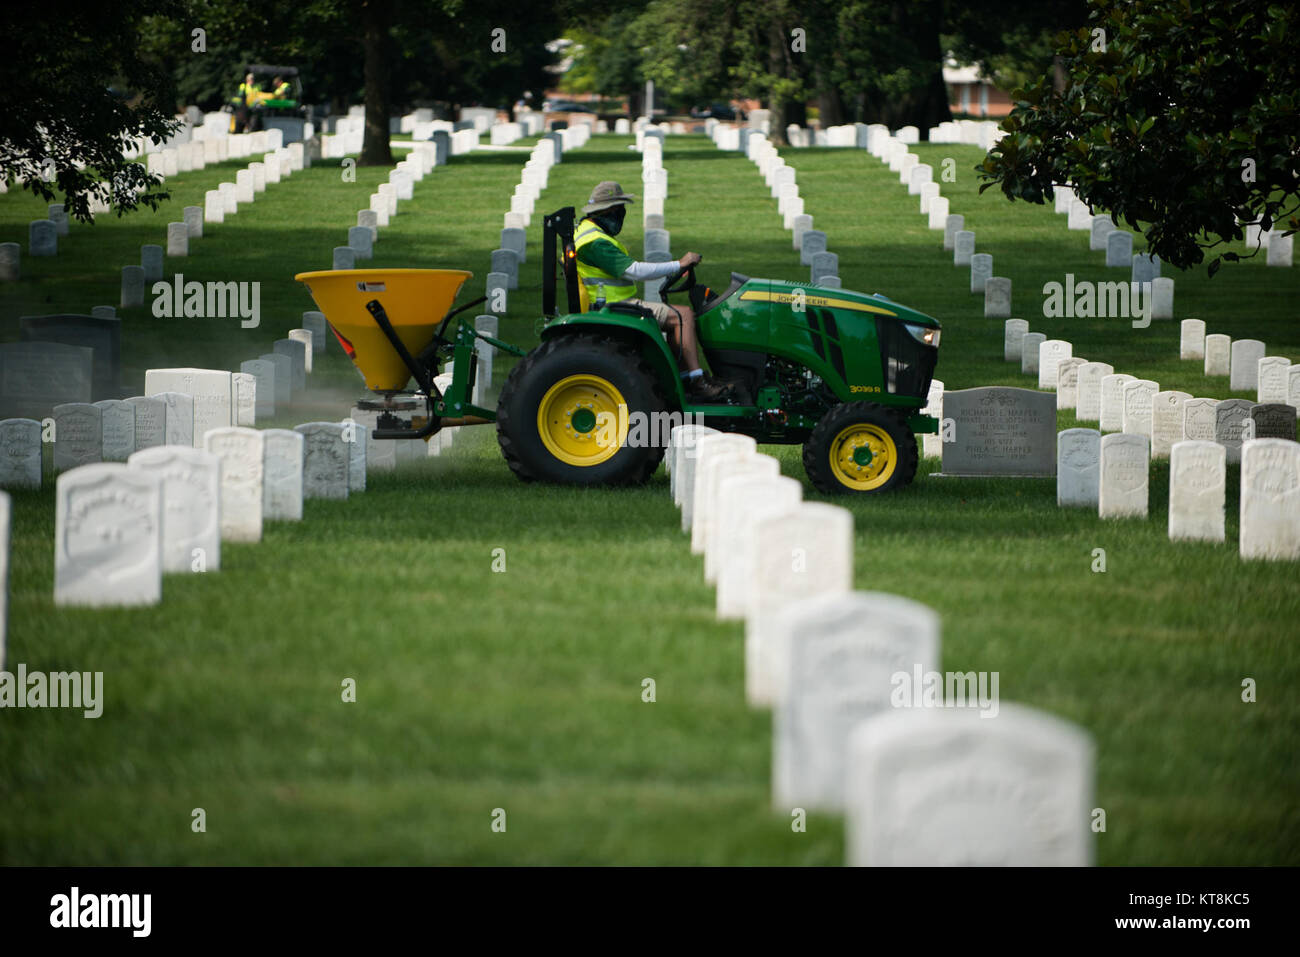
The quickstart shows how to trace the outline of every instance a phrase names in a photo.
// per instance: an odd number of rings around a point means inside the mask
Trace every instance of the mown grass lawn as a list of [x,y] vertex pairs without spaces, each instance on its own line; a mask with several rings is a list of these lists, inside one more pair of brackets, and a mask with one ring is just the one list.
[[[712,592],[680,531],[662,472],[640,490],[580,490],[521,485],[508,473],[490,429],[465,429],[445,456],[369,477],[369,491],[346,502],[308,502],[303,523],[271,525],[260,545],[226,545],[219,574],[167,578],[160,607],[127,612],[53,608],[53,492],[15,493],[7,666],[105,672],[104,717],[29,710],[0,712],[0,863],[360,863],[837,864],[843,859],[840,821],[816,816],[803,834],[770,808],[770,717],[744,707],[741,626],[714,622]],[[1252,864],[1300,862],[1296,624],[1300,603],[1295,565],[1242,563],[1236,558],[1236,493],[1230,480],[1227,545],[1171,545],[1165,535],[1167,467],[1155,467],[1150,521],[1116,523],[1055,506],[1053,482],[926,480],[888,497],[842,502],[856,516],[856,586],[923,600],[942,613],[945,669],[1000,671],[1002,696],[1078,721],[1098,742],[1097,803],[1108,815],[1096,852],[1101,864]],[[242,331],[233,320],[156,320],[143,309],[124,313],[125,382],[138,392],[146,368],[167,364],[230,368],[271,348],[313,303],[292,274],[326,266],[383,172],[361,168],[354,184],[331,162],[294,175],[198,242],[190,259],[166,264],[192,278],[262,282],[262,326]],[[939,373],[950,388],[1031,382],[1001,359],[1002,322],[989,320],[896,177],[866,153],[846,150],[787,151],[816,226],[828,232],[846,287],[882,292],[945,321]],[[1226,384],[1177,359],[1177,322],[1136,330],[1113,320],[1042,320],[1040,288],[1064,275],[1117,278],[1059,216],[975,191],[975,149],[921,145],[923,162],[956,156],[959,180],[942,188],[1015,289],[1017,314],[1086,355],[1194,394],[1227,397]],[[790,279],[806,275],[754,165],[697,137],[669,137],[665,151],[674,252],[703,252],[702,280],[723,287],[729,270]],[[526,151],[459,156],[419,184],[377,243],[375,265],[471,268],[476,296]],[[210,169],[176,178],[172,209],[73,229],[56,260],[24,260],[24,281],[0,291],[0,340],[17,339],[17,316],[117,302],[118,271],[205,190],[234,174]],[[1296,274],[1253,263],[1177,278],[1177,312],[1300,361]],[[603,136],[564,157],[537,209],[582,203],[596,181],[611,178],[640,193],[640,165],[627,137]],[[275,424],[344,417],[363,385],[332,346],[305,396]],[[501,335],[525,346],[537,340],[541,215],[530,226],[529,259]],[[0,241],[21,241],[44,205],[14,191],[0,199]],[[774,449],[786,473],[804,479],[796,448]],[[625,239],[640,250],[640,216],[630,215]],[[1240,702],[1244,677],[1258,682],[1258,703]],[[191,810],[206,810],[207,833],[191,832]],[[357,680],[356,704],[340,701],[344,678]],[[657,701],[640,700],[645,677],[656,679]],[[507,813],[505,834],[490,829],[495,808]],[[1092,572],[1096,548],[1106,549],[1107,572]],[[505,549],[505,572],[492,572],[494,549]]]

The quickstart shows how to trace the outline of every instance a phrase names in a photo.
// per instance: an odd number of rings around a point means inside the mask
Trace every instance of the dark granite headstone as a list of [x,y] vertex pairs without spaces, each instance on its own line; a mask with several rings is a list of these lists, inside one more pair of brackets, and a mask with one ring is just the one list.
[[120,374],[121,360],[120,336],[121,322],[119,318],[68,314],[24,317],[20,319],[21,338],[25,341],[57,342],[66,345],[92,348],[94,352],[92,379],[92,400],[121,398]]
[[95,352],[92,348],[45,341],[0,344],[0,419],[25,417],[39,420],[52,415],[53,406],[68,403],[88,403],[92,396],[92,378]]
[[1221,400],[1215,409],[1215,440],[1226,448],[1226,460],[1228,464],[1239,464],[1245,421],[1250,418],[1254,403],[1244,399]]
[[445,130],[437,130],[432,133],[431,139],[435,147],[435,165],[446,165],[451,154],[450,147],[450,134]]
[[560,133],[556,132],[551,132],[546,134],[541,139],[552,141],[554,152],[554,160],[557,165],[562,162],[563,146],[563,139]]
[[1271,438],[1291,440],[1296,440],[1297,410],[1292,405],[1277,403],[1255,404],[1249,412],[1254,423],[1254,434],[1257,439]]
[[1050,477],[1056,475],[1056,396],[1052,393],[1008,387],[984,387],[945,392],[943,399],[943,418],[952,421],[952,441],[942,442],[942,475],[967,477],[990,476]]

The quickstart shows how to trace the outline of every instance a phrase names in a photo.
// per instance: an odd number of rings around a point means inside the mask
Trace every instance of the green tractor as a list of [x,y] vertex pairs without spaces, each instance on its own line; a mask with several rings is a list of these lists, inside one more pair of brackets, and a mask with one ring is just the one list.
[[[725,403],[701,405],[686,400],[677,362],[652,315],[626,302],[580,312],[573,243],[574,210],[569,207],[545,217],[543,307],[546,314],[538,346],[529,352],[481,333],[465,318],[448,337],[449,321],[484,298],[447,312],[440,323],[427,311],[451,302],[468,273],[450,270],[353,270],[300,274],[377,398],[358,403],[381,413],[375,438],[426,438],[442,427],[496,422],[499,444],[510,469],[522,480],[589,485],[627,485],[647,481],[662,460],[671,426],[689,422],[752,436],[760,443],[803,444],[803,464],[814,487],[825,493],[886,491],[912,482],[919,462],[915,433],[937,433],[938,421],[922,412],[939,352],[940,324],[882,296],[733,274],[727,290],[717,293],[696,282],[693,269],[661,286],[661,298],[684,293],[696,311],[699,339],[712,374],[733,386]],[[521,358],[504,382],[496,411],[475,403],[475,346],[480,340]],[[563,278],[570,311],[556,310],[555,283]],[[446,361],[452,364],[450,383],[433,381]],[[411,375],[420,387],[413,393],[403,391]]]

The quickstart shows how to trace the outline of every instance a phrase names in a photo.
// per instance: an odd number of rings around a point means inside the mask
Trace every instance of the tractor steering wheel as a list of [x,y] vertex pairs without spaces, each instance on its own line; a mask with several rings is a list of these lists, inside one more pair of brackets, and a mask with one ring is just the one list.
[[676,278],[666,279],[660,288],[659,292],[661,300],[666,298],[670,294],[682,292],[688,292],[696,286],[695,264],[681,271]]

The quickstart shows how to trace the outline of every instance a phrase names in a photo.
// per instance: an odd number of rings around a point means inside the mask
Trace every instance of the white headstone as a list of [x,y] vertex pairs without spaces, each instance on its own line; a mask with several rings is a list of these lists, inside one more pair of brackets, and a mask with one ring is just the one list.
[[314,422],[297,426],[296,430],[304,435],[304,468],[303,487],[305,499],[347,499],[349,491],[349,477],[350,447],[345,440],[343,424],[330,422]]
[[243,361],[240,367],[241,373],[253,376],[255,381],[254,388],[255,418],[269,418],[275,414],[275,366],[273,362],[263,359],[256,359]]
[[970,280],[970,293],[983,293],[988,279],[993,276],[993,258],[991,254],[983,253],[975,253],[970,258],[971,275]]
[[1046,339],[1044,333],[1025,333],[1022,339],[1021,373],[1037,376],[1039,371],[1039,348]]
[[263,431],[264,450],[263,515],[264,520],[301,520],[303,515],[303,488],[304,440],[301,432],[284,429],[271,429]]
[[166,254],[170,257],[188,257],[190,232],[188,225],[184,222],[168,223],[167,230]]
[[24,418],[0,419],[0,488],[14,489],[23,488],[39,489],[42,482],[42,458],[41,425],[37,420]]
[[696,551],[694,547],[694,525],[697,503],[703,501],[704,495],[703,483],[698,480],[702,477],[703,466],[712,456],[738,452],[756,453],[756,441],[750,437],[725,432],[701,436],[696,442],[693,449],[688,445],[679,457],[678,462],[682,467],[678,485],[682,508],[682,531],[692,531],[692,550]]
[[1099,518],[1146,517],[1148,512],[1149,486],[1149,441],[1146,436],[1124,432],[1101,437],[1100,457]]
[[1078,398],[1078,377],[1080,368],[1087,362],[1084,358],[1072,356],[1061,360],[1057,364],[1057,380],[1056,389],[1058,409],[1076,409]]
[[349,492],[366,491],[367,454],[370,437],[370,429],[365,423],[350,419],[342,421],[345,428],[344,438],[349,451]]
[[162,523],[163,572],[217,571],[220,567],[221,513],[221,463],[215,456],[201,449],[176,445],[162,445],[135,452],[128,460],[129,467],[155,475],[162,480],[164,507]]
[[984,312],[985,318],[1004,318],[1010,315],[1012,303],[1012,282],[1011,278],[990,276],[985,281],[984,289],[985,297]]
[[779,640],[774,630],[776,611],[801,598],[848,592],[852,587],[853,545],[853,515],[845,509],[822,503],[804,503],[790,511],[758,520],[753,530],[755,569],[751,602],[746,619],[745,658],[747,700],[755,707],[777,703],[785,687]]
[[1015,704],[1002,704],[996,720],[984,720],[980,711],[967,708],[895,709],[860,724],[849,741],[846,836],[847,862],[855,866],[1089,866],[1093,863],[1094,749],[1087,732],[1054,716]]
[[1107,215],[1092,216],[1090,224],[1090,251],[1106,251],[1108,237],[1116,228]]
[[1184,319],[1180,325],[1180,359],[1189,360],[1194,359],[1203,360],[1205,356],[1205,350],[1206,326],[1204,321],[1199,319]]
[[1300,560],[1300,443],[1283,439],[1253,439],[1243,443],[1241,460],[1240,531],[1239,553],[1243,559]]
[[668,451],[666,458],[666,465],[670,473],[670,491],[675,505],[680,508],[684,506],[685,472],[687,471],[686,458],[691,458],[691,474],[689,478],[693,483],[693,476],[696,445],[700,439],[709,434],[722,434],[711,428],[696,424],[674,426],[671,430]]
[[1102,376],[1099,425],[1103,432],[1121,431],[1123,427],[1124,393],[1125,386],[1137,380],[1134,376],[1121,373],[1113,373]]
[[66,403],[54,406],[52,410],[55,428],[54,457],[54,471],[60,472],[88,464],[101,462],[103,450],[102,427],[102,410],[96,406],[88,403]]
[[1176,443],[1171,450],[1169,494],[1168,535],[1171,540],[1194,540],[1220,542],[1225,540],[1226,460],[1225,448],[1212,441],[1187,440]]
[[957,233],[965,229],[964,216],[959,214],[949,214],[944,221],[944,235],[943,246],[944,250],[953,250],[955,245]]
[[136,396],[124,400],[134,407],[134,428],[135,442],[133,451],[164,445],[167,439],[167,403],[161,399],[154,397]]
[[[945,384],[942,380],[932,379],[927,396],[927,401],[921,412],[942,421],[943,417],[942,412]],[[928,458],[942,458],[942,443],[940,434],[922,433],[922,456]]]
[[263,433],[255,428],[225,426],[207,430],[204,439],[205,449],[221,460],[221,536],[224,541],[257,542],[262,538],[264,459]]
[[1286,404],[1289,398],[1289,385],[1288,380],[1291,363],[1290,359],[1282,356],[1265,356],[1257,361],[1257,402],[1261,404],[1276,403]]
[[1085,361],[1079,368],[1077,381],[1076,418],[1084,422],[1099,422],[1101,413],[1101,389],[1103,379],[1114,371],[1112,366],[1106,363]]
[[1152,459],[1168,459],[1174,444],[1183,440],[1184,403],[1193,397],[1189,393],[1173,390],[1155,392],[1152,398],[1151,410],[1152,418]]
[[294,363],[290,355],[278,352],[259,355],[258,359],[272,363],[273,370],[271,382],[274,389],[274,401],[277,408],[282,404],[288,404],[292,394],[292,386],[294,374]]
[[967,230],[960,230],[955,233],[953,248],[955,266],[970,266],[975,247],[975,232]]
[[1231,338],[1225,334],[1210,334],[1205,336],[1204,343],[1204,375],[1209,376],[1226,376],[1230,375],[1231,364],[1230,360]]
[[1097,509],[1099,500],[1100,470],[1100,450],[1101,432],[1088,428],[1073,428],[1058,433],[1057,452],[1057,504],[1061,507],[1084,507]]
[[1038,389],[1043,390],[1055,390],[1057,386],[1057,375],[1059,362],[1072,356],[1072,343],[1063,340],[1053,339],[1047,339],[1039,344],[1039,356],[1037,365],[1038,379]]
[[305,374],[311,374],[313,370],[313,353],[316,351],[314,347],[313,334],[310,330],[303,328],[289,330],[288,337],[291,341],[301,342],[304,346],[303,355]]
[[123,400],[108,399],[92,403],[101,410],[102,438],[102,461],[125,461],[136,449],[135,430],[135,406]]
[[881,593],[852,592],[819,596],[788,605],[776,613],[772,629],[779,670],[785,681],[773,722],[773,804],[787,814],[793,807],[838,812],[845,807],[850,735],[861,721],[892,711],[895,675],[936,672],[940,663],[940,617],[935,611],[912,600]]
[[1149,440],[1152,435],[1153,399],[1160,386],[1152,380],[1138,379],[1125,384],[1123,392],[1123,432],[1144,436]]
[[1182,433],[1185,440],[1216,442],[1216,409],[1219,401],[1211,398],[1189,398],[1182,403],[1183,424]]
[[756,579],[755,529],[760,519],[793,510],[802,501],[802,486],[797,480],[787,477],[740,476],[727,479],[723,484],[723,500],[721,562],[717,578],[716,613],[719,619],[744,619],[754,600],[754,587]]
[[1108,234],[1106,238],[1106,267],[1116,267],[1131,268],[1132,258],[1132,245],[1133,237],[1132,233],[1117,229]]
[[210,429],[231,426],[233,419],[233,399],[232,374],[226,371],[192,368],[147,369],[145,382],[147,395],[155,395],[167,392],[178,392],[193,396],[193,433],[191,445],[203,448],[203,434]]
[[97,463],[73,469],[58,476],[56,490],[55,565],[54,601],[56,605],[105,606],[153,605],[161,600],[163,495],[161,478],[118,463]]
[[250,373],[232,373],[233,415],[235,420],[234,424],[241,426],[251,427],[256,424],[256,387],[257,381],[256,376]]
[[1265,356],[1265,345],[1262,341],[1253,339],[1242,339],[1231,342],[1230,388],[1233,391],[1244,391],[1255,392],[1258,384],[1258,361]]
[[753,454],[719,465],[710,479],[716,484],[713,496],[714,521],[705,544],[705,580],[711,583],[717,582],[721,566],[726,557],[734,553],[738,529],[745,517],[736,511],[729,500],[729,487],[742,479],[759,478],[774,480],[780,476],[780,463],[771,455]]
[[1010,362],[1020,362],[1022,357],[1024,336],[1029,332],[1029,325],[1027,321],[1022,319],[1007,319],[1004,324],[1004,360]]

